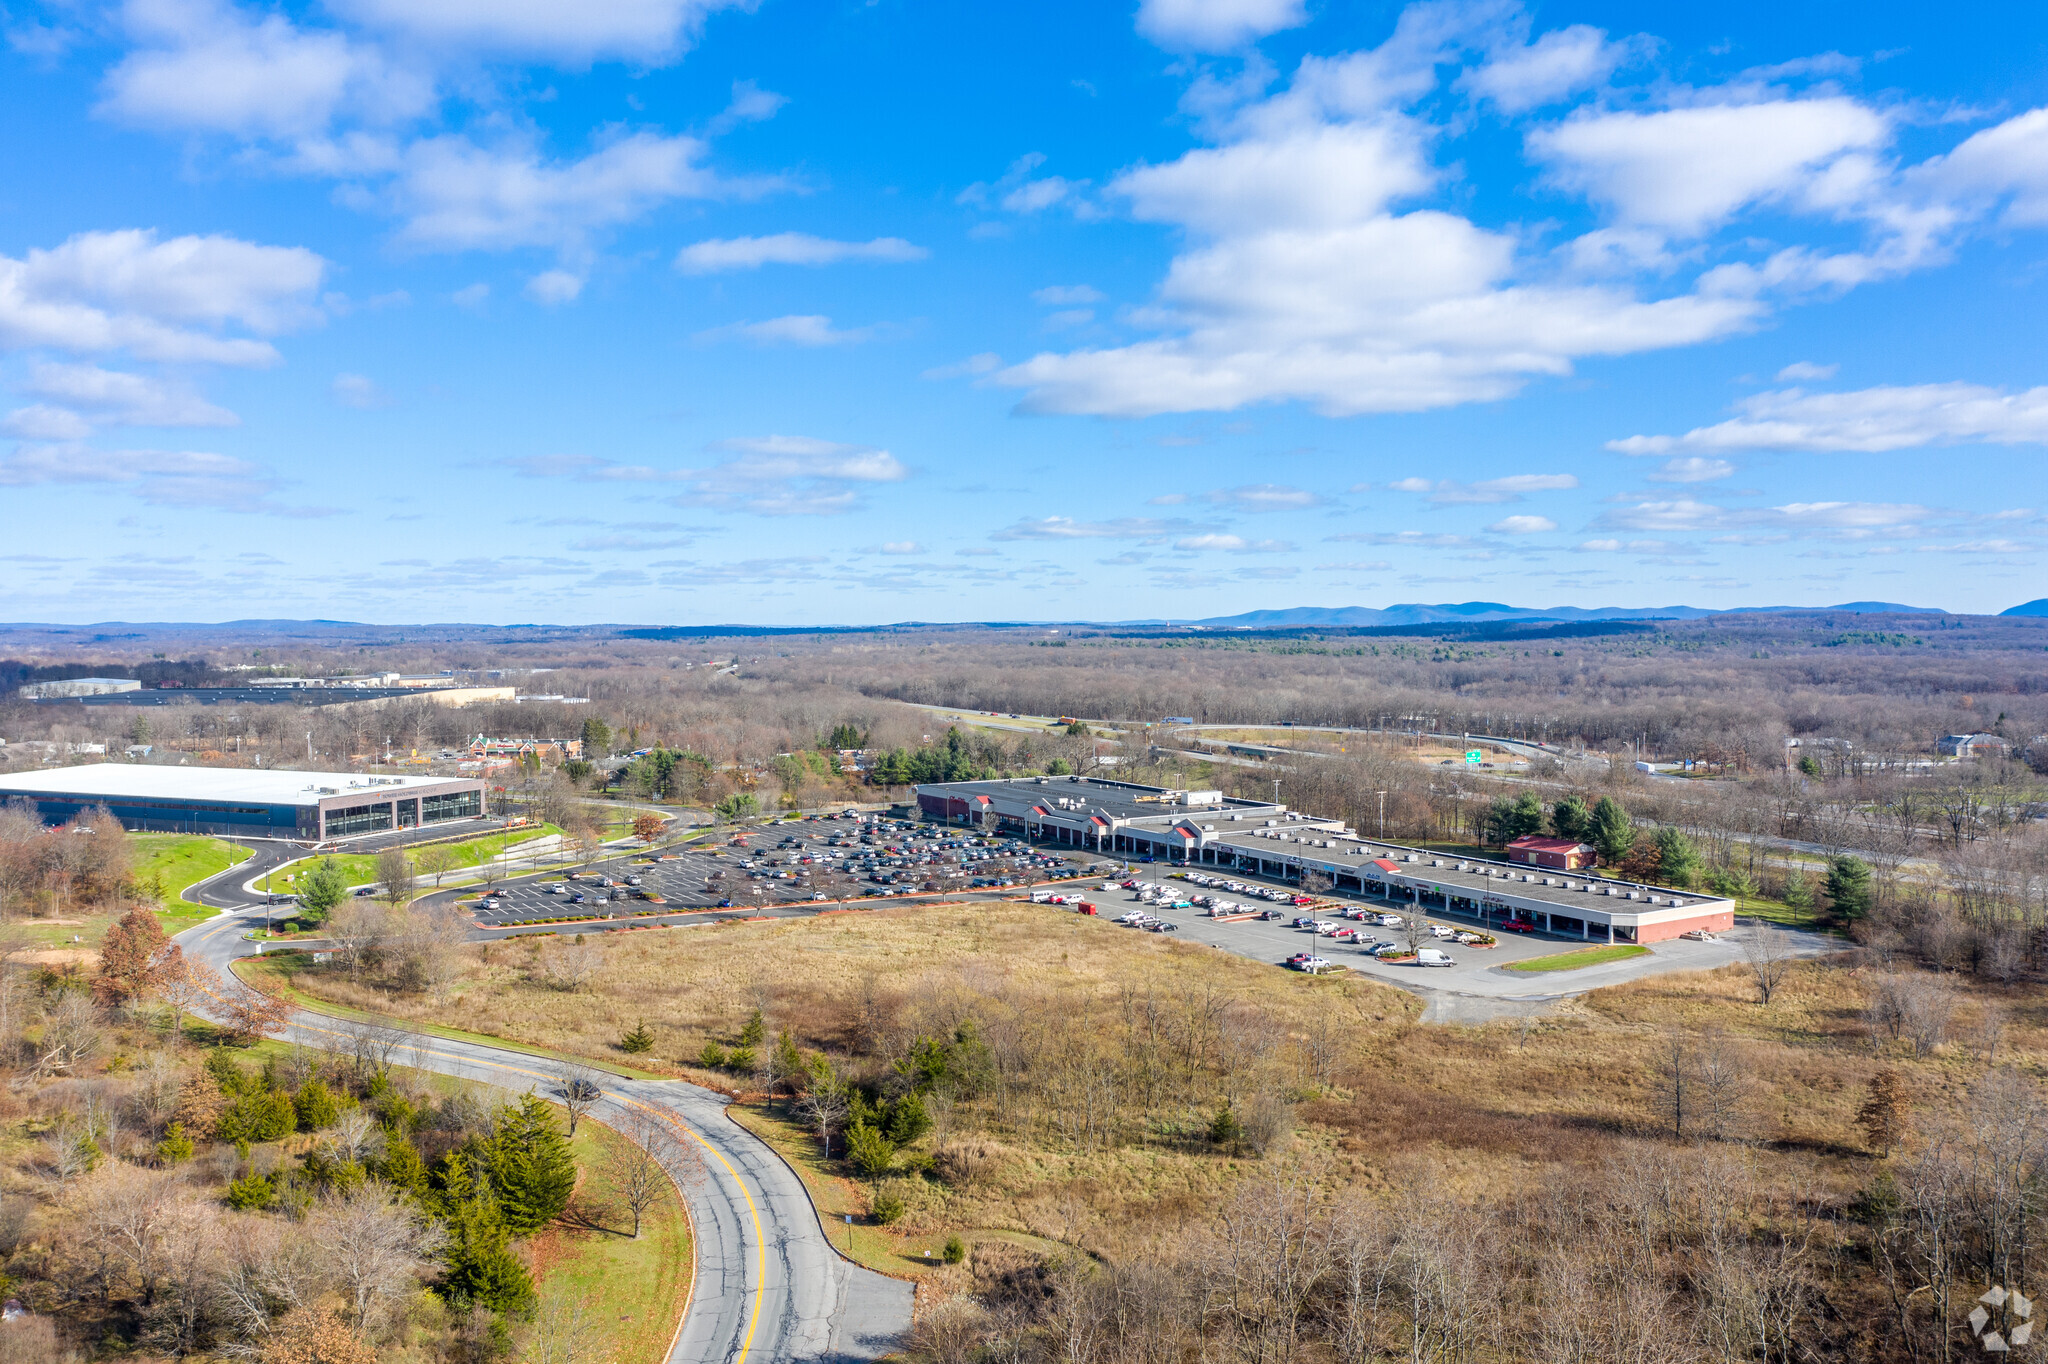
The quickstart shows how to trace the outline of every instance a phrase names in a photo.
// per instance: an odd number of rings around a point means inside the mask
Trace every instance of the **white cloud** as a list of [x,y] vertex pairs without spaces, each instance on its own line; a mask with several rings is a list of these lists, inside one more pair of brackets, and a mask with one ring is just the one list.
[[1647,476],[1649,481],[1662,483],[1689,484],[1713,481],[1731,476],[1736,472],[1736,466],[1727,460],[1702,456],[1687,456],[1668,459],[1657,471]]
[[392,64],[376,49],[334,31],[299,28],[282,14],[252,15],[220,0],[129,0],[121,12],[123,26],[142,45],[108,72],[101,114],[150,128],[186,128],[256,137],[288,137],[318,134],[344,109],[381,121],[417,116],[432,104],[431,80]]
[[1630,44],[1608,42],[1603,31],[1582,24],[1546,33],[1532,43],[1496,51],[1484,65],[1471,70],[1458,80],[1458,87],[1476,97],[1490,100],[1505,113],[1516,113],[1555,102],[1601,84],[1632,54]]
[[91,424],[157,427],[227,427],[241,424],[235,413],[207,402],[183,385],[143,375],[113,371],[87,364],[41,363],[33,365],[25,389],[83,415]]
[[708,342],[730,339],[739,339],[765,345],[786,344],[810,347],[819,347],[862,342],[875,336],[875,328],[834,329],[828,316],[820,315],[789,315],[757,322],[741,322],[696,333],[698,340]]
[[1490,532],[1515,535],[1522,535],[1547,532],[1558,529],[1558,523],[1546,517],[1531,515],[1513,515],[1491,524],[1486,528]]
[[705,240],[683,248],[675,259],[676,268],[686,273],[699,274],[757,268],[766,264],[821,266],[847,261],[898,263],[924,260],[930,251],[898,237],[884,237],[862,242],[832,240],[802,233],[788,232],[768,236]]
[[2014,225],[2048,226],[2048,107],[2028,111],[1975,134],[1946,155],[1935,157],[1908,175],[1917,186],[1941,198],[1967,201],[1976,212],[1987,212],[2003,201],[2003,220]]
[[1277,540],[1250,540],[1234,534],[1222,533],[1205,533],[1176,539],[1171,547],[1182,552],[1218,551],[1237,553],[1268,553],[1291,552],[1296,547],[1288,542]]
[[584,158],[563,162],[545,160],[532,146],[486,147],[458,134],[417,140],[395,155],[392,179],[370,199],[382,202],[405,220],[397,236],[400,244],[428,250],[504,249],[538,246],[579,252],[593,233],[631,221],[658,204],[679,198],[719,199],[764,193],[780,182],[768,180],[725,181],[698,164],[708,149],[700,139],[643,131],[617,138]]
[[1252,484],[1202,493],[1202,500],[1216,505],[1225,506],[1241,512],[1276,512],[1308,509],[1322,505],[1324,499],[1309,491],[1279,484]]
[[880,552],[886,555],[903,556],[921,555],[928,552],[925,546],[915,541],[885,542],[880,548]]
[[218,335],[218,329],[234,323],[257,333],[275,333],[319,318],[311,302],[325,272],[326,262],[303,248],[270,247],[223,236],[185,236],[160,241],[152,231],[132,230],[80,233],[52,250],[32,249],[21,259],[0,256],[0,346],[49,348],[87,354],[125,349],[144,359],[248,365],[274,364],[278,354],[267,342]]
[[487,283],[477,282],[455,291],[450,296],[450,300],[460,307],[473,311],[481,308],[488,300],[490,293],[490,287]]
[[339,10],[368,27],[387,30],[430,48],[448,52],[524,56],[571,68],[606,58],[658,64],[672,60],[694,39],[706,15],[744,0],[601,0],[597,3],[565,4],[557,0],[340,0]]
[[1658,532],[1757,529],[1835,533],[1855,537],[1878,531],[1896,531],[1917,526],[1938,514],[1919,504],[1893,504],[1847,501],[1790,503],[1764,508],[1727,508],[1689,498],[1667,500],[1645,500],[1628,507],[1612,509],[1601,516],[1600,524],[1610,528]]
[[528,281],[525,291],[529,298],[544,305],[553,306],[572,302],[579,297],[586,281],[578,274],[562,269],[552,269],[537,274]]
[[1140,220],[1180,224],[1208,233],[1264,232],[1270,229],[1335,229],[1371,218],[1394,200],[1427,190],[1435,178],[1422,161],[1416,131],[1402,120],[1323,125],[1221,147],[1196,149],[1169,163],[1138,167],[1115,178],[1108,191],[1130,201],[1133,215]]
[[1324,537],[1329,542],[1345,542],[1417,548],[1455,548],[1468,546],[1473,543],[1470,537],[1457,534],[1414,531],[1394,532],[1347,532]]
[[1149,40],[1170,50],[1200,52],[1230,52],[1275,32],[1297,27],[1308,21],[1303,0],[1140,0],[1136,29]]
[[1789,363],[1778,372],[1776,378],[1782,382],[1815,382],[1830,379],[1838,372],[1839,365],[1825,365],[1803,361]]
[[1395,491],[1428,494],[1430,503],[1437,505],[1486,505],[1520,501],[1527,493],[1575,489],[1579,486],[1578,477],[1567,474],[1530,474],[1508,476],[1468,483],[1452,480],[1434,480],[1412,477],[1391,482],[1386,486]]
[[789,101],[785,95],[761,89],[753,80],[735,80],[731,88],[731,100],[726,109],[712,120],[707,129],[711,136],[718,136],[744,123],[765,121],[772,118]]
[[668,499],[673,505],[741,511],[770,516],[836,514],[860,506],[859,486],[892,483],[908,479],[910,471],[887,450],[802,437],[773,435],[720,441],[710,448],[732,456],[708,468],[665,469],[642,465],[626,465],[592,456],[566,455],[509,458],[499,462],[527,477],[563,477],[598,483],[667,483],[687,485],[684,491]]
[[336,375],[329,388],[334,400],[342,405],[360,410],[369,410],[391,406],[392,400],[382,388],[365,375],[344,372]]
[[1845,96],[1700,106],[1647,113],[1598,111],[1531,134],[1527,142],[1532,155],[1551,164],[1556,181],[1613,207],[1624,221],[1690,237],[1713,229],[1744,207],[1761,201],[1799,198],[1842,156],[1878,150],[1890,140],[1890,125],[1882,114]]
[[1118,175],[1109,192],[1129,203],[1134,217],[1181,226],[1193,238],[1169,266],[1155,305],[1127,319],[1161,335],[1118,347],[1041,354],[998,373],[996,382],[1025,390],[1021,411],[1121,416],[1227,410],[1264,402],[1301,400],[1330,415],[1422,410],[1507,397],[1535,375],[1569,375],[1576,359],[1695,344],[1751,326],[1767,314],[1763,281],[1724,276],[1716,289],[1645,300],[1626,288],[1572,283],[1544,259],[1521,260],[1523,234],[1488,230],[1463,217],[1432,209],[1396,213],[1398,202],[1432,188],[1439,178],[1423,154],[1436,132],[1396,107],[1432,89],[1435,65],[1484,37],[1485,14],[1418,5],[1405,10],[1392,39],[1370,52],[1304,60],[1286,88],[1248,104],[1218,93],[1204,121],[1222,143]]
[[67,442],[81,440],[93,434],[94,426],[78,413],[66,408],[38,403],[10,411],[0,422],[0,434],[29,441],[46,442]]
[[990,538],[998,540],[1040,540],[1123,539],[1160,540],[1195,530],[1193,524],[1183,519],[1133,518],[1128,517],[1099,522],[1078,522],[1069,517],[1050,516],[1036,519],[1024,519],[993,534]]
[[1049,286],[1034,291],[1031,297],[1037,303],[1049,306],[1062,306],[1089,305],[1103,301],[1103,294],[1091,286],[1083,285]]
[[75,444],[23,445],[0,459],[0,486],[67,485],[107,485],[123,487],[148,505],[189,509],[208,508],[242,513],[304,518],[338,514],[335,509],[283,505],[270,500],[280,484],[260,466],[218,453],[143,449],[107,450]]
[[953,364],[935,367],[923,371],[919,377],[929,380],[942,380],[962,377],[986,375],[1001,367],[1001,359],[996,353],[984,352]]
[[1768,450],[1815,452],[1879,452],[1931,445],[1977,442],[2008,445],[2048,443],[2048,385],[2011,393],[1977,385],[1959,382],[1910,386],[1885,386],[1839,393],[1811,393],[1794,388],[1758,394],[1737,403],[1741,417],[1678,435],[1640,435],[1608,442],[1606,447],[1628,455],[1655,455],[1681,451],[1710,452]]
[[1688,548],[1668,541],[1641,539],[1625,541],[1610,538],[1584,541],[1576,547],[1577,552],[1600,553],[1630,553],[1660,557],[1670,556],[1689,552]]

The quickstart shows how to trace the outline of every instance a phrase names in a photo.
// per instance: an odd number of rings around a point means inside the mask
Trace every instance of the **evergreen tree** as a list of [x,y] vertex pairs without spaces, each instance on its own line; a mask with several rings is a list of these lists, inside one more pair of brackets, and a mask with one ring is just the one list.
[[505,1315],[524,1315],[531,1312],[537,1299],[529,1272],[509,1248],[510,1232],[487,1180],[474,1176],[459,1153],[450,1155],[444,1168],[447,1244],[444,1254],[448,1270],[441,1291],[457,1303],[473,1302]]
[[1551,827],[1556,836],[1584,841],[1591,826],[1592,812],[1580,796],[1570,795],[1553,804],[1551,815]]
[[609,755],[614,737],[612,729],[604,719],[592,715],[584,720],[581,731],[582,757],[586,759],[602,758]]
[[766,1028],[764,1015],[760,1009],[756,1009],[741,1029],[738,1038],[740,1044],[750,1047],[757,1047],[764,1041]]
[[1680,829],[1664,825],[1656,831],[1655,842],[1659,855],[1659,874],[1664,883],[1678,888],[1689,889],[1697,882],[1701,873],[1702,861],[1694,844]]
[[1490,807],[1483,836],[1487,842],[1503,847],[1519,837],[1540,833],[1544,826],[1544,814],[1540,798],[1533,792],[1524,792],[1515,800],[1502,797],[1495,800]]
[[155,1152],[160,1163],[168,1167],[191,1159],[194,1153],[194,1143],[181,1123],[173,1122],[167,1127],[164,1137],[156,1144]]
[[489,1144],[489,1177],[505,1225],[514,1235],[530,1235],[560,1215],[567,1207],[575,1185],[577,1168],[572,1153],[548,1103],[529,1093],[514,1108],[502,1115]]
[[915,1090],[902,1096],[889,1105],[884,1131],[890,1142],[899,1147],[911,1145],[929,1131],[933,1123],[922,1097]]
[[429,1205],[433,1194],[426,1166],[417,1149],[408,1137],[387,1128],[384,1152],[376,1164],[376,1172],[381,1179],[422,1206]]
[[871,1177],[877,1177],[885,1173],[892,1167],[895,1147],[884,1134],[864,1120],[854,1122],[844,1133],[847,1157],[859,1173]]
[[299,878],[298,901],[302,909],[302,917],[317,926],[348,896],[347,878],[329,856]]
[[326,1085],[316,1078],[308,1078],[292,1099],[299,1130],[307,1132],[318,1131],[333,1125],[340,1113],[340,1105]]
[[623,1035],[619,1044],[622,1050],[630,1054],[643,1054],[652,1050],[656,1039],[643,1020],[632,1030]]
[[1869,913],[1874,899],[1870,866],[1855,856],[1842,855],[1831,859],[1825,881],[1825,891],[1830,907],[1837,916],[1846,920],[1861,919]]
[[1635,830],[1631,819],[1624,808],[1611,797],[1603,796],[1593,809],[1585,838],[1595,846],[1603,863],[1617,864],[1628,856],[1635,843]]
[[808,1075],[808,1070],[790,1032],[785,1029],[780,1034],[770,1058],[771,1078],[778,1083],[800,1080]]

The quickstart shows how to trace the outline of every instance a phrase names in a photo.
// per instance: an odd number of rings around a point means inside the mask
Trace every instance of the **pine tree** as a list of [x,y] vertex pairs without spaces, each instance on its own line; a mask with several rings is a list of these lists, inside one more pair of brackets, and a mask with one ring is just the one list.
[[489,1177],[507,1228],[515,1235],[531,1235],[566,1210],[575,1185],[577,1168],[571,1151],[547,1103],[530,1093],[501,1120],[491,1140]]
[[766,1025],[762,1011],[757,1008],[739,1033],[738,1040],[743,1046],[758,1047],[765,1038]]
[[340,1113],[340,1105],[324,1083],[315,1078],[308,1078],[292,1099],[299,1130],[307,1132],[319,1131],[333,1125]]
[[424,1206],[430,1203],[433,1193],[424,1161],[409,1138],[387,1127],[384,1152],[377,1163],[376,1174],[388,1184],[416,1202]]
[[348,895],[347,879],[329,856],[298,879],[298,900],[303,912],[301,917],[314,924],[320,924]]
[[1612,865],[1623,861],[1633,849],[1635,838],[1633,822],[1623,807],[1611,797],[1602,797],[1593,809],[1587,839],[1596,847],[1603,862]]
[[852,1124],[845,1132],[845,1145],[848,1159],[861,1174],[871,1177],[879,1177],[891,1168],[895,1151],[894,1146],[883,1133],[863,1120]]
[[1580,796],[1571,795],[1553,804],[1551,815],[1551,828],[1560,837],[1584,840],[1591,826],[1592,812]]
[[531,1312],[537,1298],[529,1272],[509,1248],[510,1232],[488,1181],[473,1175],[462,1156],[452,1153],[443,1167],[447,1244],[444,1254],[448,1270],[442,1286],[443,1293],[456,1302],[473,1302],[506,1315],[524,1315]]
[[1837,917],[1846,920],[1861,919],[1870,912],[1874,899],[1870,867],[1859,858],[1843,855],[1831,859],[1825,881],[1825,890],[1830,906]]
[[1691,888],[1699,878],[1701,871],[1701,858],[1694,844],[1681,830],[1669,825],[1658,828],[1655,837],[1655,844],[1659,854],[1659,872],[1664,883],[1679,888]]
[[655,1044],[655,1037],[643,1020],[632,1030],[623,1035],[619,1044],[622,1050],[630,1054],[643,1054],[651,1051]]

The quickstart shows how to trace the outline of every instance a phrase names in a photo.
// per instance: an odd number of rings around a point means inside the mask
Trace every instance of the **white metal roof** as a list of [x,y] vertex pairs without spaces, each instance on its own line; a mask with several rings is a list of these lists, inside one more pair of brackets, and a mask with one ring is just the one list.
[[0,775],[0,796],[18,794],[52,797],[79,796],[95,799],[142,798],[165,800],[242,801],[281,805],[310,805],[326,795],[389,794],[409,788],[442,786],[469,778],[398,776],[373,777],[344,773],[103,763]]

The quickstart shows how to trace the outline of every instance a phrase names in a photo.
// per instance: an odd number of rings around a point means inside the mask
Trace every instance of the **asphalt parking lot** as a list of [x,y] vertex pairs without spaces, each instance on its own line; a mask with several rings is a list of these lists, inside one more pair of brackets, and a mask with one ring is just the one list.
[[[1418,992],[1451,992],[1504,999],[1550,999],[1662,971],[1711,969],[1743,959],[1743,943],[1751,929],[1742,927],[1706,943],[1681,939],[1652,944],[1648,955],[1554,973],[1505,970],[1510,963],[1606,944],[1544,934],[1494,933],[1499,943],[1492,947],[1467,946],[1431,937],[1422,941],[1451,955],[1454,965],[1442,968],[1379,960],[1370,954],[1369,945],[1340,944],[1309,929],[1290,928],[1292,918],[1314,912],[1234,894],[1228,897],[1249,907],[1278,909],[1285,917],[1276,921],[1217,921],[1198,909],[1174,911],[1144,905],[1136,891],[1102,891],[1097,881],[1086,896],[1106,922],[1138,908],[1177,924],[1176,939],[1210,945],[1235,954],[1280,965],[1297,953],[1309,951],[1335,965]],[[1332,902],[1410,916],[1412,905],[1349,896],[1328,898]],[[1406,943],[1406,929],[1337,920],[1373,938]],[[1135,878],[1189,893],[1203,893],[1203,889],[1141,867],[1134,871]],[[1794,949],[1801,952],[1828,950],[1831,944],[1811,934],[1798,936]],[[1423,922],[1468,929],[1476,925],[1460,918],[1424,914]],[[1254,878],[1239,876],[1242,885],[1269,884]],[[1142,933],[1144,929],[1109,925],[1119,932]],[[1046,906],[1050,912],[1075,912],[1070,908]]]

